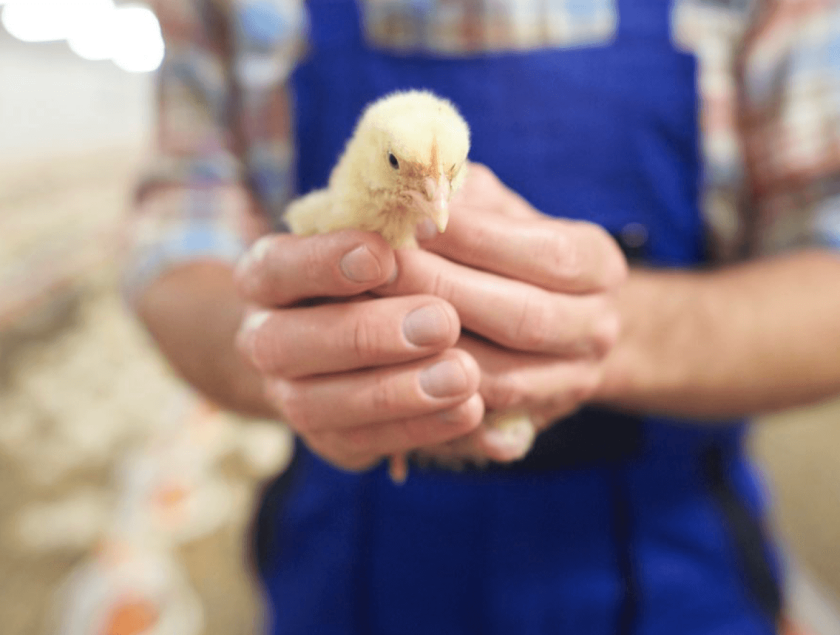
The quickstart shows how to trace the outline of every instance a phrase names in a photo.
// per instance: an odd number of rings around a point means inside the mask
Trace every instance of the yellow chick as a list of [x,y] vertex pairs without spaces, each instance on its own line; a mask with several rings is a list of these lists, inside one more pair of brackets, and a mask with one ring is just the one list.
[[[286,221],[293,234],[308,235],[351,228],[377,232],[394,248],[416,248],[415,231],[419,222],[430,217],[440,233],[445,230],[449,217],[448,201],[462,184],[466,174],[470,141],[468,125],[450,102],[425,91],[406,91],[385,96],[367,107],[342,155],[331,173],[327,188],[312,192],[292,203],[286,211]],[[407,476],[407,462],[405,456],[398,455],[391,458],[390,475],[395,482],[404,482]]]
[[415,228],[425,218],[431,218],[440,232],[445,230],[449,217],[448,202],[465,179],[470,141],[468,126],[451,103],[426,91],[408,91],[387,95],[366,108],[343,154],[331,173],[327,188],[315,191],[293,202],[286,213],[286,221],[293,233],[307,235],[350,228],[379,232],[393,248],[416,247]]

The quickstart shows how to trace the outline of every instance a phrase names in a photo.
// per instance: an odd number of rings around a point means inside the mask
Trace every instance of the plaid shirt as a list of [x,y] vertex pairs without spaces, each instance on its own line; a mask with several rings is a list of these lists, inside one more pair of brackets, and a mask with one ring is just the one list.
[[[133,249],[127,280],[130,296],[171,265],[204,257],[234,261],[255,238],[274,227],[293,193],[294,160],[286,79],[305,49],[307,26],[305,3],[301,0],[159,0],[155,3],[168,51],[159,75],[157,152],[139,188],[134,214]],[[697,55],[703,154],[705,161],[702,207],[712,239],[713,255],[718,261],[815,245],[840,249],[840,4],[835,0],[671,0],[671,37],[675,48]],[[620,19],[614,0],[360,0],[363,30],[369,44],[381,49],[467,55],[484,52],[609,45]]]

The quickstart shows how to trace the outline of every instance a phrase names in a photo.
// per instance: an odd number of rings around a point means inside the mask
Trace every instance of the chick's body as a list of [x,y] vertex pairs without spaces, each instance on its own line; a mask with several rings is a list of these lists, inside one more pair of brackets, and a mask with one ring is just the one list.
[[379,232],[393,248],[415,247],[414,233],[417,224],[428,216],[442,232],[448,222],[448,201],[464,180],[469,143],[469,128],[451,103],[425,91],[409,91],[389,95],[375,102],[366,109],[344,151],[333,170],[326,188],[312,192],[292,203],[285,214],[287,223],[293,233],[306,235],[350,228]]

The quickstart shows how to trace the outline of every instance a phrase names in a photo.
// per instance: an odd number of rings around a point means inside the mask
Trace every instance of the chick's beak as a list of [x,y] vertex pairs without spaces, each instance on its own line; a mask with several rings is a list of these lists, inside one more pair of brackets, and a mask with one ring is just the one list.
[[428,200],[432,202],[432,209],[430,215],[438,230],[441,233],[445,230],[449,219],[449,214],[448,203],[451,191],[449,181],[445,175],[440,175],[437,181],[428,176],[423,183]]

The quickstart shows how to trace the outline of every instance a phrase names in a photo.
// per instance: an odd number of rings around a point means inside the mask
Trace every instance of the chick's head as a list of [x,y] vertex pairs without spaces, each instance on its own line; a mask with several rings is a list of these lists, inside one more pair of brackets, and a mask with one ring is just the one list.
[[469,129],[465,121],[451,103],[426,91],[409,91],[390,95],[377,101],[365,111],[356,132],[366,150],[366,171],[371,187],[390,191],[407,196],[417,213],[431,218],[442,233],[449,219],[448,201],[463,181],[470,142]]

